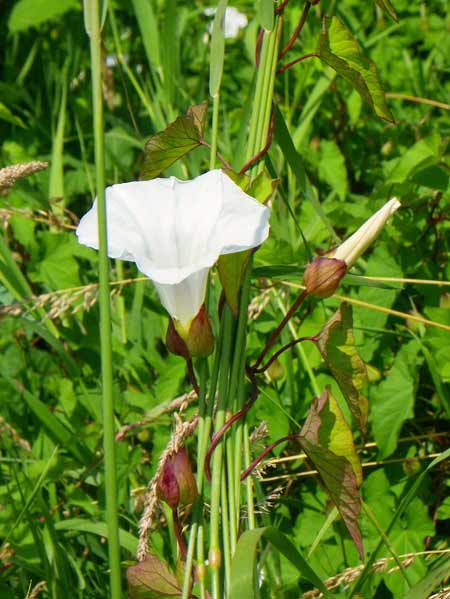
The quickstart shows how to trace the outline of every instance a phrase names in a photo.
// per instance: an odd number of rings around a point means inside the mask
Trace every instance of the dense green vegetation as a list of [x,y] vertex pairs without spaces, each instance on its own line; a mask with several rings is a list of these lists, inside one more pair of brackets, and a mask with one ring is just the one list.
[[[449,445],[450,393],[450,60],[449,14],[447,0],[323,0],[312,6],[300,35],[277,68],[307,54],[317,54],[276,75],[274,97],[273,144],[256,167],[280,182],[270,199],[272,231],[253,259],[246,361],[253,364],[299,292],[306,263],[339,244],[394,195],[402,204],[372,248],[358,261],[333,297],[305,301],[276,341],[275,350],[298,337],[317,335],[344,300],[353,308],[354,347],[367,365],[368,382],[358,379],[370,403],[366,435],[359,428],[332,373],[335,356],[326,363],[314,343],[299,343],[284,353],[259,380],[259,397],[238,430],[251,433],[251,459],[272,443],[301,430],[314,399],[329,386],[352,429],[363,471],[359,523],[366,556],[363,563],[340,514],[313,470],[320,468],[301,443],[291,440],[275,447],[253,474],[256,525],[274,527],[256,555],[256,538],[246,537],[232,566],[232,599],[253,586],[252,559],[256,559],[261,597],[295,599],[315,588],[311,578],[294,566],[281,539],[288,539],[323,583],[344,572],[335,597],[425,599],[450,584],[448,462],[440,458]],[[0,91],[0,339],[0,598],[110,597],[105,494],[97,252],[78,243],[73,230],[96,196],[90,50],[80,3],[75,0],[11,0],[3,3]],[[209,88],[212,19],[204,11],[208,3],[171,0],[111,0],[104,15],[102,80],[105,117],[105,175],[107,184],[138,180],[146,167],[144,144],[192,106],[208,100],[204,141],[163,172],[186,180],[209,170],[212,110]],[[147,485],[154,475],[178,417],[187,423],[199,410],[185,361],[167,351],[165,342],[168,317],[151,282],[139,274],[134,263],[111,260],[113,391],[116,430],[122,432],[115,443],[121,554],[125,587],[125,568],[134,564]],[[237,0],[232,4],[248,17],[248,24],[227,40],[219,108],[218,150],[236,172],[248,161],[248,138],[255,107],[255,55],[259,25],[258,1]],[[151,553],[173,570],[178,560],[172,511],[160,502],[149,541]],[[360,66],[346,78],[325,35],[322,14],[347,31],[361,52]],[[290,1],[283,12],[282,49],[298,25],[305,2]],[[213,269],[208,302],[214,333],[219,337],[220,282]],[[48,161],[48,169],[35,164],[23,178],[3,167],[33,161]],[[375,63],[386,99],[373,81],[365,87],[358,78],[371,67]],[[247,483],[242,485],[240,533],[249,528]],[[199,379],[212,370],[213,357],[193,363]],[[195,468],[198,444],[194,433],[186,442]],[[205,482],[205,528],[209,524],[210,485]],[[188,534],[192,515],[188,508],[181,518]],[[168,597],[167,592],[148,591],[141,597]],[[240,386],[249,395],[251,386],[242,379]],[[354,361],[347,376],[356,380]]]

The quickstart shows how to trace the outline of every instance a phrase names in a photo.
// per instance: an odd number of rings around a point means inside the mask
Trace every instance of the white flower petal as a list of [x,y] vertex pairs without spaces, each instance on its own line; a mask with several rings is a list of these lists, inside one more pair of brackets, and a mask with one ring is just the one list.
[[[221,254],[238,252],[258,246],[268,237],[269,210],[241,190],[229,177],[219,170],[213,170],[190,181],[180,181],[174,178],[119,184],[106,189],[108,241],[108,255],[113,258],[134,261],[141,272],[154,281],[160,291],[163,304],[174,317],[183,320],[191,309],[190,318],[195,316],[204,298],[207,271]],[[77,229],[79,243],[98,249],[97,214],[97,202],[81,220]],[[183,287],[177,290],[171,287],[182,283]]]
[[167,284],[155,283],[161,302],[172,317],[180,321],[183,326],[187,325],[198,312],[202,305],[204,300],[209,269],[205,268],[190,275],[180,283],[174,284]]
[[353,265],[378,236],[385,225],[388,219],[401,205],[397,198],[392,198],[379,210],[374,214],[352,235],[339,246],[329,257],[344,260],[349,268]]

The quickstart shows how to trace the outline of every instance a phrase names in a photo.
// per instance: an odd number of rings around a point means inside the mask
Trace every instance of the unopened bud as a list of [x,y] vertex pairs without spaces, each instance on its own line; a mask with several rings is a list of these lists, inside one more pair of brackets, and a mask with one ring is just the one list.
[[163,500],[173,509],[191,504],[194,502],[198,495],[197,485],[194,477],[190,460],[185,448],[183,447],[175,453],[171,455],[166,459],[157,483],[157,494],[159,498]]
[[346,273],[347,268],[346,263],[342,260],[330,258],[316,257],[306,267],[304,275],[304,282],[307,292],[319,298],[326,298],[332,295],[338,288],[341,280]]
[[178,320],[170,319],[166,337],[166,343],[170,352],[183,357],[186,359],[196,357],[205,357],[211,354],[214,348],[214,336],[212,330],[210,321],[204,305],[203,304],[198,313],[192,321],[185,327]]

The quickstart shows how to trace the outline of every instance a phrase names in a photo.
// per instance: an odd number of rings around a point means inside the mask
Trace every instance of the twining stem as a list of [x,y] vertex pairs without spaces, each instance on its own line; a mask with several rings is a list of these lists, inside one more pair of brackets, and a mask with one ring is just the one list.
[[259,366],[260,366],[266,355],[276,341],[281,332],[296,312],[308,294],[306,290],[303,290],[299,295],[286,314],[281,322],[277,327],[272,333],[269,338],[263,350],[260,354],[258,358],[252,367],[253,370],[257,370]]
[[110,580],[110,599],[121,599],[121,576],[118,513],[116,469],[113,394],[110,291],[109,286],[109,265],[107,253],[107,232],[105,194],[103,108],[102,95],[101,64],[101,38],[98,0],[91,0],[84,4],[85,22],[89,24],[88,32],[90,39],[90,45],[92,80],[92,102],[94,125],[94,138],[96,185],[98,208],[99,260],[100,339],[101,345],[103,434],[105,486]]
[[307,54],[302,56],[290,62],[279,69],[277,70],[276,75],[280,75],[281,74],[295,65],[305,60],[313,57],[320,58],[320,55],[316,53],[309,53]]
[[264,449],[249,465],[241,474],[241,481],[245,480],[262,460],[276,447],[282,443],[296,439],[299,435],[293,434],[281,438],[271,444]]
[[313,341],[313,342],[317,341],[317,337],[311,336],[306,336],[294,340],[290,342],[285,345],[272,356],[264,365],[259,368],[252,370],[256,374],[261,374],[266,371],[279,356],[287,350],[304,341]]
[[311,7],[311,3],[307,0],[301,15],[300,20],[295,30],[285,46],[281,51],[279,55],[280,60],[292,47],[299,36],[305,24]]

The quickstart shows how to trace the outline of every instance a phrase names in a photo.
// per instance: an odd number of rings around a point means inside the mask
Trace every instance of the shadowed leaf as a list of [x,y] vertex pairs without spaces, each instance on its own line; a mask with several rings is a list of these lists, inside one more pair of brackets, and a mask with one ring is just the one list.
[[129,599],[168,599],[181,596],[181,591],[176,577],[168,568],[166,564],[154,556],[148,555],[146,559],[138,564],[128,568],[127,574],[129,589]]
[[364,553],[361,534],[357,521],[361,506],[358,487],[362,479],[362,472],[358,457],[356,453],[351,432],[335,399],[327,388],[319,398],[314,399],[310,411],[299,436],[299,440],[305,452],[318,471],[324,485],[330,496],[338,509],[363,561]]
[[207,106],[206,102],[189,108],[186,116],[178,117],[173,123],[169,124],[165,130],[156,134],[146,143],[144,151],[145,155],[144,162],[142,169],[141,178],[145,180],[153,179],[162,173],[168,167],[194,149],[200,146],[203,133],[206,116]]
[[393,20],[397,22],[399,21],[398,17],[392,4],[390,0],[376,0],[376,2],[381,9],[390,15]]
[[348,304],[343,303],[319,333],[317,345],[322,356],[340,388],[352,414],[359,424],[360,428],[364,432],[367,424],[368,410],[368,401],[363,392],[364,387],[367,381],[367,375],[366,366],[356,350],[353,330],[352,307]]
[[349,29],[337,18],[333,16],[329,29],[324,29],[320,36],[318,52],[322,61],[331,67],[350,84],[373,109],[378,116],[393,123],[394,119],[386,103],[385,95],[380,82],[376,65],[369,59],[363,55],[357,41]]

